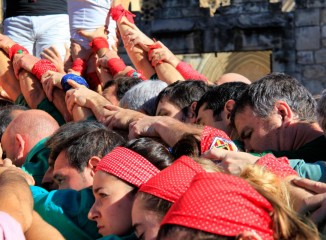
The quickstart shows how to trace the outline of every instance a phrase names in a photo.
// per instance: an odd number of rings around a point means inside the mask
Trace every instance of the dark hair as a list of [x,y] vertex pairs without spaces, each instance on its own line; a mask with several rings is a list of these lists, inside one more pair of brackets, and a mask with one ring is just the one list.
[[203,110],[211,109],[213,112],[214,120],[217,121],[222,121],[221,114],[223,110],[227,101],[231,99],[235,101],[239,100],[238,99],[244,91],[249,85],[245,83],[241,82],[228,82],[230,83],[225,83],[219,86],[215,86],[213,87],[204,94],[198,102],[196,106],[196,111],[195,109],[196,116],[198,116],[198,112],[200,107],[201,107],[206,103],[205,109]]
[[20,110],[24,111],[28,110],[28,108],[24,106],[20,105],[7,105],[5,106],[0,108],[0,139],[1,139],[3,134],[5,131],[7,127],[13,119],[12,112],[16,110]]
[[161,143],[151,138],[140,138],[138,139],[134,139],[127,142],[123,147],[127,148],[139,154],[145,158],[160,170],[162,170],[167,167],[172,163],[174,159],[173,157],[170,153],[167,147]]
[[[170,237],[174,236],[176,239],[189,240],[235,240],[238,238],[233,236],[232,237],[222,236],[195,229],[185,227],[177,225],[166,224],[161,227],[159,231],[157,239],[159,240],[165,237]],[[180,238],[177,238],[177,237],[180,233]]]
[[249,106],[258,117],[263,118],[268,117],[273,110],[276,101],[281,100],[286,102],[297,117],[303,121],[316,121],[315,111],[316,113],[316,102],[309,91],[293,77],[283,73],[272,73],[249,85],[238,100],[235,105],[231,115],[231,122],[234,127],[234,119],[236,114],[244,111],[245,107]]
[[172,151],[171,151],[175,159],[176,159],[184,155],[186,156],[193,157],[197,157],[201,155],[201,152],[200,141],[195,138],[194,135],[190,134],[184,134],[178,142],[172,147]]
[[191,80],[193,81],[178,81],[171,84],[162,90],[159,94],[156,99],[156,110],[157,112],[157,107],[160,101],[164,99],[165,98],[170,102],[180,108],[183,112],[186,117],[188,112],[188,107],[194,102],[199,101],[199,100],[203,95],[210,87],[205,82],[201,81],[197,81]]
[[117,99],[120,101],[126,92],[134,86],[143,81],[139,78],[130,77],[124,76],[122,76],[115,79],[109,81],[104,85],[103,90],[104,90],[110,87],[111,86],[116,85],[116,91]]
[[145,210],[152,211],[156,213],[162,217],[166,216],[165,215],[173,204],[172,202],[166,200],[153,195],[145,192],[138,192],[136,196],[142,200],[142,203]]
[[125,142],[122,136],[115,132],[107,128],[102,124],[96,121],[85,120],[85,121],[67,123],[59,128],[47,141],[45,145],[51,149],[49,160],[51,166],[54,163],[58,155],[63,151],[65,151],[66,156],[70,165],[79,171],[82,172],[87,165],[88,160],[93,156],[101,158],[103,157],[117,146],[124,144]]

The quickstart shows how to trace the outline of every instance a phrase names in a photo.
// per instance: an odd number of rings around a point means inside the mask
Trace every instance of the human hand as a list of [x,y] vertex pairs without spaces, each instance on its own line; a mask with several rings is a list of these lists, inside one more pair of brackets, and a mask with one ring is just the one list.
[[154,44],[154,41],[151,39],[146,35],[134,24],[124,19],[124,20],[121,21],[121,24],[123,24],[129,27],[126,31],[124,35],[122,37],[124,44],[125,47],[128,48],[127,47],[132,51],[135,46],[137,45],[147,52],[149,51],[149,47],[147,46]]
[[106,39],[107,39],[107,33],[108,35],[107,26],[103,26],[98,28],[93,31],[82,30],[78,30],[78,34],[84,37],[90,41],[97,37],[102,37]]
[[0,34],[0,48],[2,49],[8,54],[9,47],[10,49],[15,43],[14,41],[7,36],[3,34]]
[[[43,50],[41,53],[41,57],[50,61],[55,65],[57,70],[62,73],[64,73],[64,63],[59,52],[58,51],[54,46],[51,46],[51,47],[43,49]],[[66,55],[65,60],[67,56],[67,48],[66,50]],[[69,48],[68,50],[68,55],[70,55]]]
[[239,175],[246,166],[255,164],[257,160],[258,162],[259,157],[254,156],[248,153],[242,152],[238,152],[230,151],[223,149],[213,148],[200,155],[203,157],[217,162],[225,171],[234,175]]
[[136,121],[130,123],[129,128],[129,136],[128,134],[129,139],[132,139],[137,138],[142,136],[155,137],[159,137],[159,135],[155,129],[154,123],[155,124],[157,120],[157,118],[156,117],[148,116],[144,116],[144,117]]
[[155,67],[161,60],[168,63],[175,67],[177,66],[180,61],[162,42],[158,41],[157,44],[158,42],[161,46],[161,48],[152,49],[149,54],[149,61],[153,64],[151,65]]
[[19,73],[21,69],[23,69],[31,73],[34,66],[40,59],[32,55],[28,54],[15,54],[13,60],[13,67],[16,78],[18,79]]
[[52,71],[48,71],[42,76],[41,81],[41,83],[44,91],[48,99],[52,102],[53,100],[53,95],[54,87],[58,87],[58,88],[62,89],[61,82],[62,77],[66,74]]
[[81,45],[74,41],[71,41],[70,49],[71,55],[73,61],[77,59],[78,58],[80,58],[86,61],[87,61],[92,53],[92,49],[86,49],[81,46]]
[[291,182],[297,186],[307,190],[313,193],[314,195],[306,198],[303,200],[301,208],[300,207],[300,212],[304,214],[310,213],[309,218],[313,220],[316,225],[318,225],[321,230],[322,228],[325,234],[326,226],[326,184],[321,182],[318,182],[307,179],[293,179]]
[[111,105],[104,106],[108,111],[105,112],[104,120],[103,122],[108,128],[113,129],[128,129],[131,122],[137,121],[146,115],[137,111],[121,108],[117,106]]

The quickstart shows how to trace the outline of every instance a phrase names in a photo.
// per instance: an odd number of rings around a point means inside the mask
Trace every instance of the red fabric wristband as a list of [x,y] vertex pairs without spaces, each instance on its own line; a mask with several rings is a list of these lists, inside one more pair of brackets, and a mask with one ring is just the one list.
[[76,58],[73,63],[72,66],[72,70],[73,70],[81,74],[82,76],[83,74],[86,70],[87,66],[87,64],[85,60],[80,58]]
[[20,54],[21,53],[28,53],[28,50],[22,46],[18,44],[14,44],[10,49],[9,47],[8,54],[11,61],[12,61],[15,54],[18,53],[19,50],[21,50]]
[[49,70],[57,72],[57,70],[54,64],[50,61],[45,59],[41,59],[33,66],[32,70],[32,74],[36,76],[37,78],[37,79],[41,80],[42,75],[48,71]]
[[90,87],[90,89],[95,90],[99,84],[100,86],[101,84],[101,82],[96,72],[89,72],[91,73],[87,73],[87,79],[86,79]]
[[120,58],[113,58],[109,60],[108,59],[107,65],[110,72],[113,78],[117,73],[118,73],[122,71],[126,68],[126,66],[122,59]]
[[183,62],[181,61],[177,66],[176,68],[178,72],[182,75],[185,80],[198,80],[202,81],[207,82],[208,80],[205,76],[199,73],[194,69],[193,69],[191,65],[185,62]]
[[89,44],[95,54],[96,53],[99,52],[97,51],[103,48],[109,48],[109,45],[107,39],[103,37],[97,37],[93,39]]
[[123,16],[125,16],[128,20],[130,22],[134,24],[134,19],[133,19],[136,15],[133,14],[129,11],[123,8],[121,4],[118,5],[118,6],[111,8],[110,13],[111,16],[113,20],[118,21],[116,22],[120,21]]

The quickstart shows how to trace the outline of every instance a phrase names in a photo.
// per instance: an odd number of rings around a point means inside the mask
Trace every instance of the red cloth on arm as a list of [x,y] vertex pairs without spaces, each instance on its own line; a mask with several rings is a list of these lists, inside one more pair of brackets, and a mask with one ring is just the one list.
[[19,50],[21,50],[21,53],[28,53],[28,50],[22,46],[18,44],[14,44],[10,49],[9,47],[8,54],[11,61],[12,61],[15,54],[18,53]]
[[119,4],[119,5],[110,9],[110,14],[113,20],[117,21],[116,22],[120,21],[123,16],[125,16],[128,20],[130,22],[134,24],[134,19],[133,19],[136,15],[133,14],[129,11],[123,8],[121,4]]
[[181,61],[177,66],[176,68],[178,72],[182,75],[185,80],[200,80],[206,82],[208,82],[208,79],[203,75],[199,73],[194,69],[193,69],[191,65],[185,62],[183,62]]
[[83,59],[79,58],[76,58],[73,63],[72,66],[72,70],[73,70],[81,74],[82,76],[86,70],[87,66],[87,62]]
[[142,80],[147,80],[142,74],[141,72],[137,72],[137,71],[133,69],[129,71],[128,71],[126,75],[126,76],[130,77],[139,78]]
[[96,72],[90,72],[92,73],[87,73],[87,79],[86,79],[90,87],[90,89],[94,90],[99,86],[97,85],[101,85],[101,82]]
[[36,76],[40,81],[43,75],[43,74],[50,70],[53,71],[57,72],[58,71],[55,66],[51,61],[45,59],[41,59],[33,66],[32,70],[32,74]]
[[120,58],[111,58],[113,59],[109,59],[107,63],[108,68],[113,78],[117,73],[118,73],[122,71],[126,68],[126,66],[122,59]]
[[109,48],[109,45],[107,39],[103,37],[95,37],[89,44],[92,49],[94,53],[97,53],[99,49],[105,48]]

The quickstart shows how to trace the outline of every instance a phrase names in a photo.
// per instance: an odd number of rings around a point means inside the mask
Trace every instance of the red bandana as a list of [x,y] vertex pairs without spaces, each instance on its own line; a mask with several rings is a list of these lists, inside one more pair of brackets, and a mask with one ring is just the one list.
[[294,170],[291,167],[287,158],[285,157],[277,158],[273,155],[272,154],[268,154],[264,156],[257,161],[256,164],[261,166],[265,168],[267,170],[273,173],[279,177],[282,178],[284,178],[291,175],[295,175],[298,176],[298,173]]
[[170,224],[179,225],[223,236],[236,236],[246,230],[253,230],[265,240],[273,240],[272,220],[270,215],[273,211],[271,204],[244,180],[234,176],[221,173],[199,173],[194,178],[189,188],[181,198],[173,205],[164,218],[161,225]]
[[122,147],[117,147],[102,158],[96,168],[96,171],[101,170],[117,177],[137,187],[139,187],[146,182],[155,175],[160,172],[155,166],[146,159],[137,153],[129,149]]
[[207,126],[206,125],[201,135],[201,153],[203,153],[210,149],[214,148],[214,147],[228,150],[233,151],[239,151],[234,143],[224,131],[214,128]]
[[202,167],[192,159],[186,156],[182,156],[171,165],[152,178],[146,183],[142,185],[139,191],[145,192],[166,200],[174,203],[175,201],[179,199],[182,195],[188,188],[194,176],[198,173],[204,171]]

